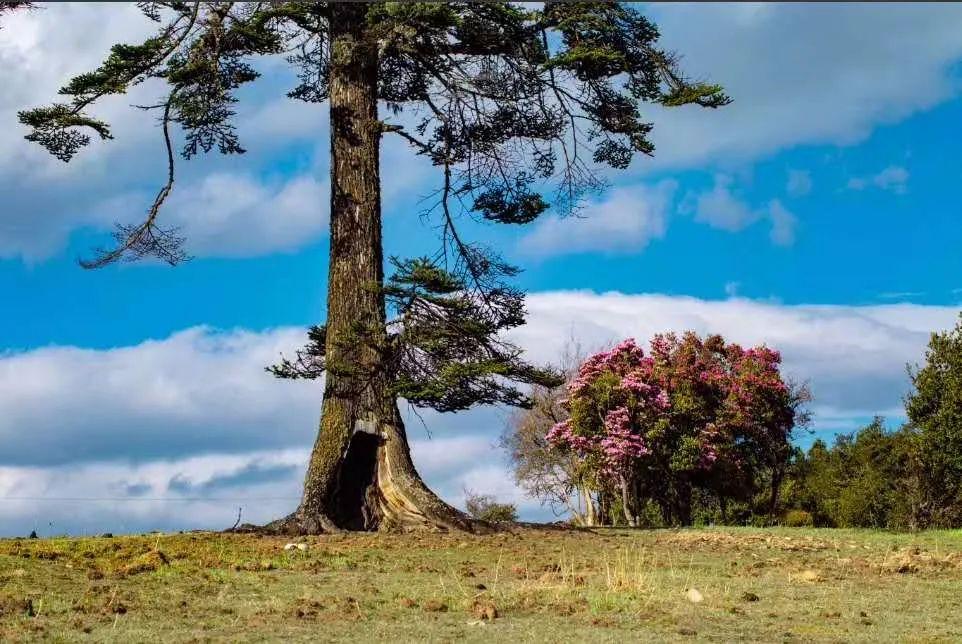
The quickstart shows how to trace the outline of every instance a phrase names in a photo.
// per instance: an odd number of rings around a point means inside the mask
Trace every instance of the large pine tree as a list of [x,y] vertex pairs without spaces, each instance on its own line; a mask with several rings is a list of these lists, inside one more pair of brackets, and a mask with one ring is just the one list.
[[[301,79],[289,97],[330,106],[331,142],[330,264],[326,324],[313,328],[306,349],[271,369],[278,377],[325,377],[321,426],[309,463],[301,504],[293,514],[271,525],[276,530],[311,533],[340,529],[415,528],[477,529],[478,525],[431,493],[415,471],[397,404],[399,396],[418,406],[453,412],[480,403],[529,404],[519,385],[556,383],[555,374],[523,362],[520,350],[500,339],[501,332],[524,323],[523,294],[507,282],[517,272],[491,249],[466,241],[457,225],[462,216],[511,226],[531,223],[552,206],[562,215],[574,212],[588,192],[602,188],[598,167],[626,168],[636,153],[652,154],[651,127],[640,115],[639,104],[722,106],[729,101],[718,86],[685,80],[671,55],[657,47],[658,29],[632,7],[609,2],[549,3],[537,8],[507,3],[142,2],[143,14],[160,25],[156,35],[138,44],[116,44],[100,68],[72,79],[60,90],[65,101],[20,113],[20,121],[32,129],[27,136],[67,162],[92,138],[111,139],[110,125],[87,113],[97,100],[153,77],[165,81],[169,91],[156,106],[167,148],[168,175],[141,224],[116,228],[113,244],[81,263],[91,268],[152,255],[174,265],[185,258],[180,235],[162,226],[162,205],[173,188],[175,163],[171,125],[183,130],[183,158],[216,149],[223,153],[244,152],[232,124],[235,89],[257,78],[253,57],[286,55]],[[439,169],[440,186],[430,213],[441,232],[436,256],[393,261],[394,274],[385,283],[382,245],[379,147],[383,136],[400,136]]]

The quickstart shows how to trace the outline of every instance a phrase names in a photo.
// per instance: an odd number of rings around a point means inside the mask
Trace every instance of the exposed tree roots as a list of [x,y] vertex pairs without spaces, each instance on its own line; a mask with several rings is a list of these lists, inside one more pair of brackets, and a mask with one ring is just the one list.
[[341,460],[336,484],[327,496],[322,508],[307,508],[304,503],[292,514],[262,526],[244,524],[229,530],[235,532],[287,535],[310,535],[351,531],[415,532],[461,532],[478,534],[491,533],[503,528],[470,517],[443,501],[427,488],[415,470],[402,432],[389,425],[381,435],[358,431],[352,437],[347,452]]

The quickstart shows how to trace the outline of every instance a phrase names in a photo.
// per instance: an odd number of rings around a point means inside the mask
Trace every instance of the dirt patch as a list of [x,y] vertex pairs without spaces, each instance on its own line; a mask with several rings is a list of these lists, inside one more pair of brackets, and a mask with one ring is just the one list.
[[301,598],[290,610],[290,615],[297,619],[302,619],[311,620],[316,619],[325,608],[324,602],[314,599],[305,599]]
[[818,552],[826,550],[834,550],[836,547],[834,543],[809,536],[794,537],[785,535],[753,534],[739,534],[735,533],[686,531],[660,536],[655,543],[661,545],[674,545],[684,550],[699,549],[719,552],[768,549],[789,552]]
[[22,616],[31,617],[35,616],[35,611],[32,599],[28,598],[19,598],[8,596],[0,596],[0,617],[17,616]]
[[881,574],[897,574],[930,573],[945,571],[953,571],[962,569],[962,552],[953,552],[942,555],[932,553],[917,546],[913,546],[888,553],[881,561],[877,562],[876,567]]
[[422,610],[426,612],[446,612],[448,609],[447,605],[444,602],[434,599],[424,601],[421,605]]

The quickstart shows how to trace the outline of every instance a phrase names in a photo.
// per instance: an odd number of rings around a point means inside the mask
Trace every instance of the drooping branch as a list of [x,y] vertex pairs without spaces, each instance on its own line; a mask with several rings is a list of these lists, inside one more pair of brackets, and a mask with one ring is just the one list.
[[161,210],[173,187],[174,167],[170,123],[179,123],[186,135],[182,156],[188,158],[216,147],[221,153],[243,153],[233,126],[233,91],[259,75],[243,58],[252,55],[280,52],[284,35],[282,22],[299,22],[312,10],[264,3],[145,2],[138,4],[145,15],[158,23],[171,12],[175,15],[156,35],[138,45],[116,44],[107,59],[97,70],[72,78],[59,92],[72,98],[70,102],[19,112],[20,121],[32,129],[25,137],[44,146],[55,156],[66,162],[91,141],[88,129],[104,140],[113,138],[108,124],[84,113],[85,109],[107,94],[120,94],[152,77],[166,81],[170,86],[161,121],[167,156],[167,178],[141,222],[134,224],[118,224],[113,234],[114,246],[96,250],[94,258],[80,262],[84,268],[99,268],[118,261],[154,257],[174,266],[188,258],[182,246],[186,240],[176,230],[158,226]]
[[187,255],[183,248],[184,238],[178,235],[176,229],[160,229],[156,224],[161,208],[171,192],[174,182],[175,163],[170,133],[171,107],[176,95],[175,89],[164,104],[161,125],[165,145],[167,166],[167,180],[158,192],[143,221],[135,225],[118,225],[114,234],[116,245],[110,249],[102,249],[95,252],[95,257],[88,260],[80,260],[80,266],[89,269],[99,268],[123,259],[134,261],[147,256],[153,256],[173,266],[187,259]]

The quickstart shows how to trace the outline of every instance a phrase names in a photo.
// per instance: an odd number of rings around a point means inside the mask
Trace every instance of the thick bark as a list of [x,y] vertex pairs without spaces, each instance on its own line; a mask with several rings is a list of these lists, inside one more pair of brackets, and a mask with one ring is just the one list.
[[331,223],[326,348],[327,371],[320,427],[307,470],[302,501],[296,513],[270,526],[277,531],[311,533],[340,530],[409,529],[425,528],[473,530],[481,526],[439,499],[424,485],[411,460],[408,443],[387,372],[387,339],[384,308],[379,165],[380,125],[377,112],[377,45],[365,35],[365,4],[331,3],[330,119],[331,123]]

